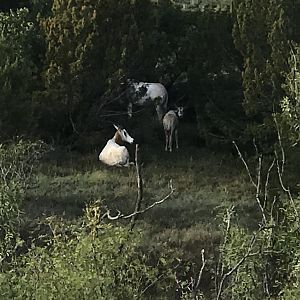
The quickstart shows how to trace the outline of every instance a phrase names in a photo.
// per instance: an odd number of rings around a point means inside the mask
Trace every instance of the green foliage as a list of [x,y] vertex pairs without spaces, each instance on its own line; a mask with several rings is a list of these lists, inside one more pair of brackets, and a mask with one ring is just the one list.
[[284,81],[283,74],[287,69],[289,26],[288,18],[289,16],[289,4],[285,1],[280,0],[264,2],[243,0],[245,1],[234,1],[235,15],[235,23],[233,33],[236,46],[242,55],[244,71],[243,73],[244,107],[247,114],[250,119],[247,125],[250,138],[254,136],[263,145],[267,146],[274,142],[274,124],[272,120],[272,113],[277,113],[280,109],[280,102],[284,95],[282,85]]
[[183,54],[187,71],[188,81],[188,89],[187,91],[191,101],[195,107],[199,132],[205,139],[208,144],[212,143],[214,139],[213,135],[228,139],[238,139],[243,131],[245,116],[240,101],[239,91],[241,86],[240,59],[238,52],[235,50],[231,33],[233,24],[230,12],[226,10],[225,11],[206,8],[205,10],[191,15],[191,19],[192,25],[187,30],[185,38],[184,50]]
[[[52,131],[57,132],[59,128],[62,134],[66,130],[76,130],[74,118],[75,113],[84,112],[86,106],[84,102],[84,85],[87,81],[86,77],[94,62],[89,59],[94,46],[94,41],[97,35],[96,30],[96,10],[97,2],[93,3],[88,1],[75,2],[67,1],[53,1],[52,10],[52,14],[40,21],[44,35],[46,46],[46,68],[44,78],[46,91],[38,98],[40,111],[40,126]],[[47,120],[47,124],[44,124],[44,118],[48,115]],[[93,77],[93,73],[88,75]],[[48,102],[46,106],[45,101]]]
[[267,257],[267,266],[270,270],[271,280],[272,284],[271,288],[274,295],[278,295],[283,294],[290,289],[299,289],[299,281],[300,275],[299,271],[300,261],[300,247],[299,243],[300,233],[300,228],[298,212],[299,212],[299,197],[294,199],[296,204],[293,204],[290,200],[286,199],[275,204],[273,220],[274,220],[274,228],[270,233],[269,242],[270,240],[270,253]]
[[[170,1],[160,1],[156,7],[148,1],[140,0],[136,2],[134,9],[134,15],[139,33],[139,52],[135,52],[134,57],[135,61],[130,70],[130,75],[137,79],[152,82],[158,81],[168,86],[174,83],[178,76],[183,70],[181,53],[181,49],[185,47],[185,33],[187,25],[187,17],[179,10],[174,7]],[[133,70],[134,66],[137,70]]]
[[18,228],[21,221],[21,205],[26,195],[25,192],[29,185],[32,178],[32,172],[36,163],[41,157],[45,150],[43,143],[39,142],[31,142],[20,140],[15,143],[6,145],[0,144],[0,267],[3,268],[3,263],[6,259],[15,254],[15,247],[19,246]]
[[16,183],[12,183],[8,186],[4,185],[0,185],[0,269],[4,268],[3,267],[3,263],[14,254],[17,246],[20,241],[18,235],[18,229],[21,218],[21,212],[20,208],[21,204],[24,199],[24,195],[22,190],[20,188]]
[[31,45],[35,32],[32,22],[30,22],[28,9],[21,9],[5,13],[0,13],[0,100],[0,108],[1,112],[0,121],[0,137],[5,137],[20,133],[27,129],[31,123],[31,94],[33,89],[36,69],[31,54]]
[[300,238],[298,210],[299,212],[299,204],[295,208],[293,201],[286,199],[284,195],[273,201],[271,210],[269,211],[265,208],[264,212],[267,223],[264,225],[260,224],[259,229],[252,232],[233,224],[232,213],[227,213],[224,218],[223,233],[224,237],[220,247],[220,260],[217,274],[218,282],[222,282],[222,278],[224,274],[228,274],[223,282],[223,286],[219,288],[225,298],[244,299],[254,299],[272,297],[277,297],[283,294],[283,299],[294,299],[289,297],[296,294],[299,287],[299,275],[300,253],[299,238]]
[[92,121],[99,123],[99,111],[110,101],[109,97],[118,95],[121,80],[135,69],[140,61],[138,54],[142,46],[139,37],[140,33],[134,18],[134,5],[130,0],[122,1],[118,0],[110,1],[90,1],[84,0],[75,2],[71,0],[58,1],[54,0],[52,7],[52,13],[40,21],[46,44],[46,59],[44,77],[45,90],[36,96],[39,104],[39,123],[41,128],[55,136],[58,132],[63,137],[86,130],[88,126],[95,126]]
[[[217,227],[216,214],[225,207],[233,203],[243,212],[243,218],[241,222],[244,226],[250,226],[257,223],[255,206],[250,197],[249,185],[240,167],[234,168],[235,160],[230,156],[224,156],[222,152],[211,155],[210,150],[185,146],[172,156],[164,152],[163,144],[158,144],[156,148],[141,147],[142,155],[145,164],[143,168],[144,190],[144,201],[143,207],[161,199],[166,195],[168,183],[171,178],[176,188],[176,192],[171,199],[140,216],[136,228],[143,231],[142,239],[138,245],[137,252],[149,254],[156,259],[151,262],[152,267],[165,251],[170,251],[174,257],[181,258],[184,266],[180,265],[180,271],[176,270],[177,275],[186,293],[191,295],[189,290],[192,278],[196,280],[201,266],[201,249],[204,248],[207,262],[199,288],[197,292],[207,294],[214,288],[215,253],[220,240],[220,232]],[[136,177],[134,169],[112,169],[99,165],[96,159],[96,153],[88,155],[64,151],[51,152],[51,158],[42,164],[36,185],[30,192],[25,210],[26,216],[31,219],[43,215],[61,215],[66,223],[70,218],[74,224],[77,218],[82,215],[82,209],[86,203],[100,198],[114,213],[117,209],[125,213],[129,213],[133,210],[136,197]],[[176,299],[171,292],[167,295],[163,291],[156,298],[156,284],[154,289],[148,290],[149,298],[168,299]],[[193,123],[186,128],[184,122],[180,128],[182,135],[188,136],[193,131]],[[170,290],[175,291],[175,282],[171,280],[173,285]],[[172,272],[172,268],[168,263],[166,267]],[[206,299],[215,299],[209,294]]]
[[32,142],[25,140],[20,139],[15,142],[13,142],[6,144],[0,144],[0,168],[1,172],[0,177],[0,182],[2,185],[9,186],[13,182],[18,183],[22,189],[26,189],[28,186],[32,177],[33,168],[37,165],[36,164],[45,152],[46,151],[46,147],[44,143],[40,141]]
[[[119,97],[121,92],[120,84],[126,78],[152,82],[161,81],[170,92],[170,105],[182,98],[186,101],[191,100],[191,105],[196,107],[201,134],[209,138],[208,132],[234,136],[239,135],[243,124],[238,129],[234,129],[236,115],[243,116],[238,97],[231,97],[236,88],[240,88],[240,75],[236,68],[238,56],[234,48],[231,35],[232,21],[229,11],[216,10],[212,8],[194,12],[184,12],[174,6],[171,1],[161,1],[156,5],[147,0],[130,1],[110,0],[112,1],[31,0],[29,4],[30,11],[26,18],[31,20],[31,39],[24,42],[31,51],[24,61],[35,69],[23,65],[22,72],[17,73],[22,78],[26,78],[19,87],[21,97],[28,100],[14,103],[19,97],[12,97],[10,118],[6,123],[15,134],[16,119],[23,121],[18,123],[24,132],[37,133],[48,139],[53,138],[68,143],[67,138],[86,131],[98,129],[106,120],[106,109],[113,116],[126,108],[124,97]],[[14,34],[14,45],[24,45],[16,40]],[[3,106],[7,109],[8,98]],[[112,101],[115,97],[121,101]],[[6,134],[9,128],[3,128]]]
[[[156,5],[147,0],[52,0],[31,0],[28,8],[0,14],[0,138],[34,130],[48,137],[63,138],[63,142],[75,133],[88,132],[91,121],[104,122],[103,109],[111,110],[114,114],[123,108],[119,102],[110,100],[120,95],[120,83],[126,78],[164,83],[169,91],[171,104],[181,97],[195,108],[199,132],[209,142],[213,140],[212,136],[247,141],[254,136],[262,144],[268,144],[274,140],[273,113],[283,111],[281,116],[282,134],[295,144],[299,139],[299,48],[297,44],[288,54],[288,41],[292,25],[289,20],[292,7],[284,0],[252,1],[248,0],[234,1],[233,12],[212,7],[189,12],[176,9],[170,1],[161,1]],[[44,151],[43,144],[20,141],[13,145],[0,145],[0,295],[7,299],[41,298],[102,299],[138,299],[156,296],[174,299],[174,276],[172,255],[159,250],[151,251],[140,233],[129,233],[126,228],[101,223],[98,202],[86,210],[86,220],[69,223],[64,219],[49,218],[46,227],[51,229],[50,235],[40,236],[31,244],[31,235],[24,245],[18,233],[23,216],[21,211],[27,191],[32,182],[32,170]],[[210,225],[215,215],[222,207],[238,202],[245,215],[245,227],[234,225],[222,228],[225,236],[220,249],[220,262],[216,276],[217,286],[224,275],[242,261],[224,282],[222,297],[230,299],[253,299],[283,295],[287,299],[295,299],[299,292],[299,221],[294,209],[284,196],[265,199],[264,207],[267,220],[261,228],[257,229],[257,211],[252,213],[254,202],[249,202],[248,185],[241,191],[240,177],[223,179],[215,173],[224,172],[225,158],[219,158],[213,169],[210,161],[199,161],[196,155],[203,156],[203,152],[187,149],[170,157],[154,150],[146,159],[158,162],[165,161],[159,167],[148,164],[144,173],[155,185],[155,189],[144,192],[147,197],[155,200],[164,196],[164,189],[170,178],[176,180],[178,189],[171,202],[154,209],[139,220],[141,226],[151,226],[152,233],[163,228],[163,234],[157,233],[157,242],[193,260],[176,273],[182,298],[203,297],[202,286],[196,291],[190,291],[199,270],[199,245],[212,257],[220,233],[204,229],[198,218]],[[73,157],[67,170],[62,167],[65,157],[60,157],[49,173],[40,175],[38,186],[32,189],[27,209],[32,215],[50,211],[79,216],[85,203],[97,197],[109,202],[111,208],[130,212],[135,197],[132,187],[136,185],[134,171],[99,169],[94,156],[87,162]],[[210,272],[205,278],[206,289],[211,289],[214,263],[210,260],[206,267]],[[195,125],[186,129],[185,144]],[[241,87],[245,89],[243,106],[241,102]],[[248,254],[249,246],[255,235],[255,243]],[[175,160],[182,161],[183,165],[174,164]],[[255,226],[254,233],[248,228]],[[289,66],[286,58],[290,55]]]
[[[257,299],[263,296],[262,286],[258,285],[261,279],[261,275],[264,269],[264,261],[258,254],[255,256],[247,257],[237,270],[233,274],[227,278],[226,285],[223,289],[222,295],[227,299],[233,298],[234,299]],[[220,278],[217,277],[219,284],[223,275],[234,268],[246,255],[249,250],[252,237],[251,233],[246,229],[231,223],[231,213],[227,212],[224,216],[223,222],[221,225],[224,239],[220,246],[220,261],[218,267],[217,274]],[[251,249],[251,253],[255,253],[259,248],[259,246],[255,245],[254,249]]]
[[289,65],[289,71],[286,75],[286,79],[285,88],[287,95],[281,102],[282,113],[280,116],[282,121],[281,123],[284,135],[292,144],[298,144],[300,137],[300,129],[299,125],[300,111],[299,107],[300,95],[300,69],[299,71],[300,63],[300,45],[293,45],[290,52]]
[[[86,220],[79,224],[65,224],[65,221],[52,218],[48,219],[48,224],[52,231],[52,236],[45,247],[32,246],[27,254],[15,261],[14,269],[2,274],[0,282],[1,295],[8,299],[22,299],[26,298],[41,299],[127,299],[143,299],[151,286],[152,291],[167,293],[169,272],[168,270],[170,261],[166,260],[163,254],[160,254],[160,259],[151,265],[148,255],[142,254],[138,249],[142,236],[142,234],[130,232],[127,228],[117,227],[107,224],[99,223],[100,212],[98,202],[86,208]],[[160,274],[164,274],[164,278],[156,283],[156,280]]]

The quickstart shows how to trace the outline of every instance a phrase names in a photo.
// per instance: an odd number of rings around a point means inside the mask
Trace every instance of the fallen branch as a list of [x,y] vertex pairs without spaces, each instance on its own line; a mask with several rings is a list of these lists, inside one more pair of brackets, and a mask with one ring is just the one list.
[[133,217],[134,216],[145,213],[146,212],[156,206],[161,204],[171,197],[171,195],[175,192],[175,188],[173,188],[172,184],[172,180],[170,180],[170,191],[165,197],[158,201],[156,201],[144,209],[142,210],[136,211],[130,214],[126,215],[118,211],[118,214],[114,216],[111,216],[109,208],[107,211],[101,218],[102,219],[106,217],[110,220],[124,219],[128,219]]

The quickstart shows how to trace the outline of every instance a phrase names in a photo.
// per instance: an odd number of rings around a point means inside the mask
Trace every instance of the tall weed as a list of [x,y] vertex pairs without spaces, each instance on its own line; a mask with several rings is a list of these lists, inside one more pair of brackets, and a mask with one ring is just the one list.
[[0,267],[3,268],[3,263],[13,255],[16,247],[20,241],[18,233],[18,229],[21,219],[21,211],[20,207],[26,194],[26,190],[30,184],[34,167],[46,149],[45,145],[41,142],[34,142],[19,140],[15,142],[7,144],[0,144]]

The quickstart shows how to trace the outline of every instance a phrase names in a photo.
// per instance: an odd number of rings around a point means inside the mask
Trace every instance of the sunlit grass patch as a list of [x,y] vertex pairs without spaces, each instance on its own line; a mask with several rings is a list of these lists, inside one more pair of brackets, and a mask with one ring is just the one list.
[[[250,218],[255,209],[251,211],[255,205],[246,175],[241,165],[237,164],[236,159],[223,154],[211,153],[205,149],[193,147],[189,147],[167,154],[162,148],[155,151],[150,146],[141,147],[143,162],[142,171],[144,186],[144,194],[143,207],[161,199],[169,192],[170,180],[177,191],[164,203],[141,217],[146,222],[155,224],[164,228],[170,228],[174,227],[183,228],[194,226],[199,223],[212,224],[218,213],[229,206],[234,205],[249,213],[244,215]],[[60,155],[56,154],[41,166],[37,176],[36,185],[30,192],[26,207],[27,212],[35,216],[42,214],[63,214],[71,218],[79,216],[87,203],[100,200],[108,207],[113,210],[119,210],[129,212],[133,211],[137,193],[135,168],[114,168],[105,166],[98,161],[95,153],[87,155],[81,155],[72,153]]]

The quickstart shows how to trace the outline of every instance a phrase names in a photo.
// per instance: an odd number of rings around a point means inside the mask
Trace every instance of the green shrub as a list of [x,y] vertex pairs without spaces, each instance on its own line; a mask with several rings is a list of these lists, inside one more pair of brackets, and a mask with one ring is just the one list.
[[275,200],[270,214],[266,214],[269,222],[264,225],[260,224],[256,231],[252,232],[237,225],[231,224],[231,216],[225,217],[224,235],[224,239],[220,247],[220,257],[219,268],[217,274],[219,277],[218,282],[222,281],[221,277],[225,278],[221,287],[223,299],[264,299],[270,297],[282,297],[282,299],[296,299],[300,289],[300,271],[299,220],[297,212],[298,208],[293,206],[291,202],[283,196]]
[[[142,299],[149,291],[157,293],[167,293],[167,285],[170,274],[168,260],[162,256],[153,264],[150,260],[150,256],[143,254],[139,247],[142,236],[139,232],[134,233],[125,228],[99,223],[99,208],[94,206],[87,208],[87,219],[80,224],[65,224],[65,220],[61,219],[49,218],[48,223],[52,232],[52,237],[48,240],[46,248],[33,245],[27,254],[15,260],[11,270],[1,275],[0,280],[0,294],[6,299],[125,299]],[[164,280],[156,280],[160,275]]]
[[20,241],[18,237],[18,229],[21,219],[21,211],[20,207],[26,195],[26,190],[30,183],[34,166],[45,150],[44,144],[41,142],[32,142],[20,140],[10,144],[0,144],[0,267],[3,268],[3,263],[13,255],[16,247]]

